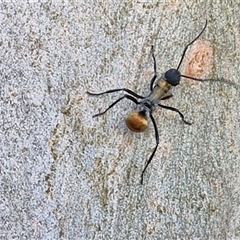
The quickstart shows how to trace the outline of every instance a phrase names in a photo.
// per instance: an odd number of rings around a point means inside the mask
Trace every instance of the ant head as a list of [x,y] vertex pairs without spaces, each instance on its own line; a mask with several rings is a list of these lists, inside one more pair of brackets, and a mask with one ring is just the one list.
[[145,131],[148,126],[148,123],[145,110],[137,112],[133,112],[127,117],[125,121],[127,126],[131,131],[136,132],[141,132]]
[[165,74],[165,78],[166,82],[173,86],[175,86],[179,84],[180,82],[181,75],[179,71],[175,69],[172,69],[168,70]]

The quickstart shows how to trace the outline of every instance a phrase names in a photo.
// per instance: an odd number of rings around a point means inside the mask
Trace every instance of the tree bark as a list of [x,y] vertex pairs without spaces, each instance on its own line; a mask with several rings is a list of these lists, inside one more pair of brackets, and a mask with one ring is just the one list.
[[[1,39],[0,43],[1,69],[1,122],[0,127],[1,145],[1,202],[0,239],[197,239],[239,239],[240,165],[239,103],[240,20],[239,5],[223,1],[194,2],[180,1],[92,1],[62,2],[32,1],[25,3],[10,1],[1,4]],[[172,68],[177,68],[184,49],[202,30],[207,18],[208,22],[206,30],[188,50],[179,71],[184,75],[213,80],[200,82],[182,77],[180,84],[173,88],[173,97],[161,103],[180,110],[191,126],[184,124],[177,113],[159,107],[153,114],[159,131],[160,141],[158,148],[144,175],[143,184],[139,184],[141,173],[155,146],[155,135],[152,122],[144,133],[131,133],[125,125],[125,117],[137,109],[134,103],[125,98],[103,115],[92,119],[92,115],[103,111],[125,93],[119,92],[98,96],[88,96],[85,91],[97,93],[116,88],[127,88],[143,96],[150,94],[150,81],[154,73],[151,49],[153,44],[159,75]]]

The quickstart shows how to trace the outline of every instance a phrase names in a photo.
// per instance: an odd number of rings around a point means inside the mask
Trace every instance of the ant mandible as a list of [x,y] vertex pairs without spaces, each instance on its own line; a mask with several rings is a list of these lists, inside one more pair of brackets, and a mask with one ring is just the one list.
[[[170,92],[172,86],[177,86],[180,82],[181,77],[188,78],[197,81],[202,81],[202,79],[194,78],[189,76],[183,75],[178,71],[181,65],[188,47],[196,41],[202,34],[206,28],[207,24],[207,19],[204,27],[197,37],[192,41],[185,47],[180,61],[176,69],[171,69],[165,72],[162,76],[158,76],[157,73],[156,60],[154,55],[153,46],[151,48],[151,52],[154,64],[154,75],[150,83],[150,94],[145,97],[137,94],[131,90],[125,88],[113,89],[100,93],[92,93],[87,91],[87,94],[95,96],[121,91],[128,93],[122,97],[118,99],[114,102],[104,111],[93,116],[96,117],[104,114],[111,108],[123,99],[125,98],[130,100],[139,106],[137,111],[132,113],[127,117],[125,121],[127,126],[131,131],[136,132],[141,132],[145,131],[148,126],[148,117],[150,117],[154,127],[156,143],[155,147],[142,172],[141,177],[141,184],[143,184],[143,176],[148,166],[152,160],[155,153],[159,144],[159,134],[157,126],[154,118],[152,114],[158,106],[178,113],[185,124],[191,125],[192,124],[184,120],[184,116],[178,109],[160,104],[160,100],[165,100],[170,98],[173,96]],[[139,101],[136,99],[142,99]],[[156,82],[154,86],[155,80]]]

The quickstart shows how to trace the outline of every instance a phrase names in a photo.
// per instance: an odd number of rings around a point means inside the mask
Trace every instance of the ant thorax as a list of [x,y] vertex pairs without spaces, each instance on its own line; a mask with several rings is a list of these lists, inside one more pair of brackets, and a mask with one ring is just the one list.
[[139,103],[143,104],[141,105],[146,105],[147,107],[152,109],[156,107],[157,107],[161,100],[165,98],[169,95],[170,95],[170,91],[172,86],[163,79],[165,78],[159,78],[156,82],[156,83],[151,93]]

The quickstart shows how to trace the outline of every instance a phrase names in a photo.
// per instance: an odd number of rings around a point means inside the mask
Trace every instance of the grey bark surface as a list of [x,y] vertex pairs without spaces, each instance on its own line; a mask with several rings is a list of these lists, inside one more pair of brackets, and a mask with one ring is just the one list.
[[[0,4],[0,60],[1,77],[0,88],[0,149],[0,239],[181,239],[240,239],[240,124],[239,120],[240,32],[240,5],[231,1],[107,1],[81,1],[33,1],[25,2],[5,1]],[[152,162],[146,172],[143,185],[139,184],[141,172],[155,145],[154,131],[152,125],[143,133],[135,134],[126,129],[124,118],[137,107],[132,103],[124,99],[103,116],[92,118],[94,114],[104,110],[124,93],[115,93],[99,97],[86,96],[86,91],[101,92],[109,89],[125,87],[144,95],[148,93],[150,80],[153,75],[153,66],[150,49],[154,44],[158,73],[177,66],[184,48],[202,29],[207,18],[208,26],[202,37],[213,45],[215,65],[207,77],[217,80],[193,84],[183,78],[180,85],[173,89],[174,96],[163,104],[178,108],[192,125],[184,125],[178,115],[163,109],[158,109],[154,114],[160,134],[160,144]],[[232,83],[216,81],[222,78]]]

